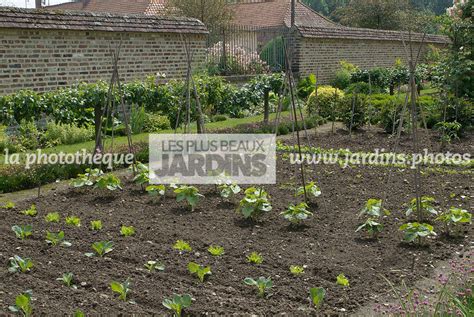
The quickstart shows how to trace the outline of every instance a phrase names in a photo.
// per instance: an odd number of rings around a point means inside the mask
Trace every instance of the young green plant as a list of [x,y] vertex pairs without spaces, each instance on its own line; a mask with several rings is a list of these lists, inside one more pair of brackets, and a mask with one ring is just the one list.
[[450,235],[450,227],[452,226],[457,227],[463,224],[472,224],[472,214],[466,210],[460,208],[452,207],[447,211],[443,212],[436,220],[445,223],[445,231],[446,235]]
[[317,308],[319,308],[322,304],[326,295],[326,293],[325,289],[321,287],[316,287],[318,288],[311,288],[310,291],[310,298],[313,305]]
[[32,234],[32,227],[31,225],[27,225],[21,226],[15,225],[13,226],[12,227],[12,231],[13,230],[15,234],[18,239],[24,240],[31,236]]
[[[101,242],[96,242],[92,244],[92,248],[99,257],[103,257],[107,254],[113,251],[113,242],[111,241],[99,241]],[[91,257],[95,254],[93,253],[86,253],[85,255],[89,257]]]
[[187,294],[181,295],[176,295],[176,294],[171,298],[173,299],[164,299],[162,303],[164,307],[165,307],[170,310],[172,310],[177,317],[181,317],[182,315],[183,310],[191,306],[193,300],[191,296]]
[[127,301],[127,297],[131,290],[130,287],[130,281],[128,278],[126,281],[122,283],[114,281],[111,282],[110,285],[111,290],[119,295],[119,299],[123,301]]
[[94,231],[98,231],[102,230],[103,226],[101,220],[94,220],[96,221],[91,221],[91,229]]
[[190,207],[192,212],[194,211],[198,203],[200,198],[204,197],[204,196],[200,194],[198,189],[196,187],[192,186],[185,186],[183,185],[174,190],[174,192],[176,195],[176,200],[178,203],[184,201],[186,201]]
[[264,189],[260,188],[250,187],[245,192],[245,197],[241,200],[237,211],[243,215],[245,219],[251,219],[254,221],[258,220],[264,213],[272,210],[272,207],[270,203],[268,193]]
[[349,287],[350,285],[348,278],[346,277],[344,273],[342,273],[338,275],[336,281],[337,284],[343,287]]
[[208,248],[208,252],[213,256],[218,257],[224,254],[224,248],[220,246],[211,246]]
[[33,312],[32,299],[32,292],[31,290],[27,290],[27,291],[15,297],[15,305],[13,306],[9,306],[9,310],[14,313],[19,313],[23,315],[24,317],[28,317],[32,316]]
[[65,219],[66,224],[71,226],[80,227],[81,225],[81,219],[78,217],[74,216],[73,216],[66,217],[66,221]]
[[182,240],[178,240],[173,246],[173,249],[175,249],[181,252],[191,252],[192,250],[191,246],[186,241]]
[[30,208],[25,210],[21,211],[21,213],[27,216],[34,217],[36,217],[38,213],[36,206],[36,205],[32,204]]
[[247,260],[249,263],[256,264],[262,264],[263,262],[263,258],[260,254],[256,252],[252,252],[251,254],[247,256]]
[[430,236],[436,236],[436,233],[434,231],[434,227],[430,224],[414,222],[415,223],[408,223],[401,226],[399,230],[404,232],[404,240],[407,242],[417,242],[421,245],[424,239]]
[[148,262],[144,264],[145,268],[151,273],[155,271],[155,270],[164,271],[165,269],[164,265],[160,263],[157,261],[146,261]]
[[296,192],[295,196],[298,197],[305,196],[305,190],[309,200],[312,201],[316,198],[320,197],[322,194],[321,189],[317,186],[315,182],[311,182],[304,187],[299,187]]
[[258,289],[258,293],[260,297],[264,297],[267,291],[273,287],[273,283],[271,279],[269,278],[261,277],[256,280],[252,278],[246,278],[244,281],[245,284],[250,286],[254,286]]
[[64,231],[60,231],[59,233],[54,233],[47,231],[46,234],[46,243],[54,247],[55,246],[60,245],[66,247],[70,247],[71,245],[71,243],[67,241],[64,240],[65,236],[65,235]]
[[51,223],[59,223],[60,221],[60,214],[58,212],[54,212],[52,213],[48,213],[45,217],[45,221]]
[[12,273],[20,272],[21,273],[25,273],[30,272],[34,265],[30,258],[24,258],[24,259],[17,255],[14,255],[16,256],[10,258],[9,261],[9,266],[8,271]]
[[64,273],[61,278],[57,278],[57,280],[62,282],[65,286],[77,289],[77,286],[73,284],[74,282],[74,277],[73,273]]
[[308,220],[307,219],[314,214],[308,210],[309,206],[305,203],[304,202],[295,206],[295,205],[291,204],[286,211],[281,213],[286,220],[290,221],[291,224],[296,226],[301,224],[304,220]]
[[132,226],[125,226],[123,224],[120,231],[122,236],[127,237],[134,236],[136,232],[135,233],[135,228]]
[[295,275],[293,276],[298,276],[304,274],[305,272],[304,267],[295,265],[291,265],[293,266],[290,266],[290,270],[291,274]]

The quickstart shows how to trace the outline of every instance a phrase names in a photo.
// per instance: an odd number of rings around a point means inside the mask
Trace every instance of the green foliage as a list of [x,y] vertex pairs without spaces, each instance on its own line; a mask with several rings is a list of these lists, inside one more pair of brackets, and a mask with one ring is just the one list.
[[[96,242],[92,244],[92,248],[99,257],[103,257],[107,254],[113,251],[114,248],[112,247],[114,246],[112,241],[99,241],[101,242]],[[93,256],[93,253],[87,253],[86,256]]]
[[359,70],[358,67],[344,60],[340,62],[341,68],[336,72],[335,77],[331,85],[339,89],[344,90],[351,84],[351,77],[353,73]]
[[74,277],[73,273],[65,273],[59,278],[57,278],[57,280],[62,282],[65,286],[75,288],[77,288],[77,286],[73,284],[74,282]]
[[165,268],[163,264],[162,264],[157,261],[147,261],[144,266],[150,273],[154,272],[155,270],[164,271]]
[[102,230],[103,227],[102,222],[101,220],[97,220],[89,222],[91,223],[91,229],[95,231],[99,231]]
[[161,114],[151,113],[146,113],[143,130],[145,132],[151,133],[155,133],[160,131],[167,130],[171,129],[172,127],[170,120],[167,116],[159,115]]
[[27,225],[23,226],[14,225],[13,227],[12,225],[12,230],[13,230],[17,238],[24,240],[31,236],[32,234],[32,227],[31,225]]
[[459,140],[460,134],[462,127],[462,126],[459,122],[455,121],[453,122],[440,122],[435,125],[435,128],[441,132],[441,141],[444,143],[450,144],[454,140]]
[[215,115],[211,118],[211,122],[223,122],[228,120],[227,116],[223,115]]
[[189,244],[185,241],[181,240],[179,240],[173,245],[173,249],[175,249],[181,252],[191,252],[192,250],[192,249]]
[[131,133],[134,134],[139,134],[145,131],[144,130],[144,129],[146,117],[145,107],[143,106],[139,107],[135,106],[132,106],[131,110],[130,121]]
[[366,222],[361,225],[357,228],[356,232],[358,232],[362,230],[367,231],[368,234],[375,238],[383,230],[384,226],[378,222],[377,221],[376,219],[372,218],[368,218]]
[[350,285],[349,281],[345,275],[344,273],[340,273],[342,274],[338,275],[336,281],[337,285],[339,285],[343,287],[349,287]]
[[367,110],[367,98],[365,95],[357,94],[346,94],[341,103],[339,108],[338,115],[341,120],[348,129],[353,128],[351,129],[356,130],[363,127],[367,120],[366,116]]
[[71,247],[71,243],[67,241],[64,240],[65,236],[64,230],[57,233],[53,233],[48,231],[46,233],[46,243],[54,247],[55,246],[59,245],[67,247]]
[[191,274],[195,274],[199,279],[202,282],[204,282],[205,277],[212,274],[211,269],[209,266],[205,267],[193,262],[190,262],[188,265],[188,270]]
[[16,206],[16,204],[12,202],[9,202],[5,203],[2,207],[3,209],[10,210],[14,209]]
[[[149,182],[149,176],[150,172],[148,166],[139,162],[138,161],[135,167],[135,170],[137,173],[133,180],[136,184],[142,185],[150,183]],[[133,164],[130,168],[130,170],[134,171],[134,167]]]
[[20,272],[21,273],[25,273],[30,272],[34,265],[30,258],[24,258],[24,259],[17,255],[14,255],[16,256],[10,258],[9,261],[9,266],[8,271],[12,273]]
[[335,116],[336,112],[339,108],[345,94],[342,90],[329,86],[319,86],[317,92],[317,98],[316,95],[316,90],[310,95],[306,104],[306,111],[307,115],[312,116],[319,115],[325,119],[329,119],[333,120],[337,119]]
[[174,192],[177,196],[176,195],[176,200],[178,203],[185,200],[189,205],[191,207],[191,211],[193,212],[201,197],[205,197],[203,195],[199,194],[199,190],[196,187],[192,186],[187,186],[183,185],[174,190]]
[[246,285],[253,286],[257,287],[259,296],[264,297],[266,292],[273,287],[273,283],[271,279],[269,278],[261,277],[256,280],[252,278],[246,278],[245,277],[244,282]]
[[314,74],[310,74],[310,75],[302,79],[298,82],[297,93],[299,98],[306,100],[314,91],[316,87],[317,79],[315,75]]
[[71,226],[80,227],[81,225],[81,221],[79,217],[74,216],[73,216],[66,217],[66,221],[65,219],[66,224]]
[[293,276],[298,276],[303,274],[305,273],[304,268],[305,267],[293,265],[291,267],[290,265],[290,270],[291,274],[295,275]]
[[466,210],[460,209],[462,208],[451,207],[449,210],[442,213],[439,216],[436,220],[439,221],[444,222],[446,227],[446,233],[449,234],[449,227],[452,226],[457,226],[463,224],[471,224],[472,222],[472,214]]
[[[421,196],[421,211],[422,215],[426,214],[430,214],[436,216],[438,215],[438,211],[432,205],[436,202],[435,198],[427,196],[423,196],[422,198]],[[406,216],[410,216],[412,213],[416,213],[417,211],[417,199],[415,198],[410,201],[409,206],[406,212]]]
[[84,174],[78,174],[77,178],[73,179],[71,183],[71,185],[75,188],[80,188],[86,186],[93,186],[97,179],[103,175],[103,172],[99,169],[93,169],[87,168],[89,169],[86,169]]
[[311,288],[310,291],[310,297],[313,305],[317,308],[319,308],[323,302],[326,295],[326,292],[324,288],[320,287],[316,288]]
[[54,213],[49,213],[45,216],[45,220],[46,222],[55,223],[59,223],[60,221],[60,214],[57,212],[52,212]]
[[269,196],[267,192],[262,188],[258,188],[252,187],[245,190],[245,197],[241,200],[237,211],[241,213],[244,217],[246,219],[258,220],[263,213],[271,211],[272,207],[269,201]]
[[305,191],[306,189],[306,193],[310,199],[320,197],[322,194],[321,189],[317,186],[315,182],[310,182],[304,187],[306,188],[300,187],[298,188],[296,192],[295,197],[299,197],[304,196]]
[[123,224],[120,231],[122,236],[127,237],[134,236],[135,234],[135,228],[132,226],[125,226]]
[[96,187],[100,189],[106,189],[110,191],[114,191],[120,189],[121,191],[122,187],[121,186],[121,182],[119,178],[113,174],[109,174],[103,175],[98,178],[96,183]]
[[166,187],[163,185],[150,185],[146,187],[146,191],[149,195],[154,196],[161,196],[161,197],[165,196],[166,192]]
[[415,223],[408,223],[401,226],[399,230],[404,232],[404,240],[407,242],[413,242],[417,240],[419,244],[421,244],[423,239],[430,236],[436,236],[436,233],[434,231],[434,227],[428,224],[424,223],[421,224],[417,222],[413,222]]
[[231,199],[237,195],[241,192],[241,189],[239,185],[235,184],[221,184],[223,185],[219,185],[218,188],[220,192],[220,196],[225,199]]
[[284,217],[286,219],[292,223],[292,224],[297,225],[301,224],[302,221],[306,220],[311,216],[314,214],[308,210],[309,206],[305,203],[301,203],[297,205],[296,206],[292,204],[291,204],[286,211],[281,213]]
[[122,283],[114,281],[113,281],[110,283],[110,287],[113,292],[118,294],[120,300],[125,301],[127,300],[127,297],[131,290],[130,287],[130,281],[128,278],[126,281]]
[[94,128],[91,126],[79,127],[75,125],[71,124],[60,124],[53,122],[49,122],[47,125],[42,138],[43,142],[51,146],[64,145],[69,145],[94,140],[95,134]]
[[263,258],[260,253],[255,252],[253,252],[247,256],[247,260],[249,263],[256,264],[262,264],[263,262]]
[[181,295],[177,295],[175,294],[172,299],[164,299],[162,303],[164,307],[168,309],[173,311],[177,317],[181,317],[183,309],[187,308],[191,306],[193,300],[191,296],[187,294]]
[[210,247],[209,245],[208,252],[213,256],[218,257],[223,255],[224,253],[225,252],[223,247],[219,246],[217,246],[211,245]]
[[15,305],[13,306],[9,306],[9,310],[14,313],[21,313],[24,317],[28,317],[32,316],[33,312],[32,297],[32,292],[33,291],[29,290],[15,297]]
[[380,199],[369,199],[366,204],[365,206],[360,213],[359,216],[360,217],[365,215],[366,216],[374,218],[379,218],[383,216],[383,215],[388,216],[390,215],[390,211],[389,211],[385,208],[382,207],[383,203],[384,202]]
[[37,209],[35,204],[32,204],[30,208],[25,210],[21,211],[22,214],[32,217],[36,217],[38,213]]

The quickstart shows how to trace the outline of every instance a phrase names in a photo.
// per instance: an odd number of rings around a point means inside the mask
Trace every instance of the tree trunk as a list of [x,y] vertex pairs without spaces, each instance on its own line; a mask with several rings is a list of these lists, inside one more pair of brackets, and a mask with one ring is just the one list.
[[269,97],[269,91],[267,90],[265,90],[264,95],[264,123],[267,124],[269,123],[270,115]]

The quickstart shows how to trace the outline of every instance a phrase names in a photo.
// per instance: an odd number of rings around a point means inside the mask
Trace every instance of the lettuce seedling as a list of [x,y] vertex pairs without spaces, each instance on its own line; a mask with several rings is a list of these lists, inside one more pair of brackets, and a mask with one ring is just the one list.
[[349,281],[344,274],[345,273],[341,273],[341,274],[337,276],[337,280],[336,281],[338,285],[345,287],[349,287],[350,285]]
[[15,208],[16,206],[16,204],[10,201],[10,202],[5,203],[2,207],[4,209],[10,210]]
[[317,308],[319,308],[323,302],[326,295],[326,292],[324,288],[320,287],[316,288],[311,288],[310,291],[310,297],[313,305]]
[[203,195],[199,194],[199,190],[196,187],[192,186],[186,186],[184,185],[174,190],[174,192],[177,196],[176,195],[176,200],[178,203],[182,201],[186,200],[190,207],[191,207],[191,211],[193,212],[201,197],[205,197]]
[[305,188],[309,199],[316,198],[320,197],[322,194],[321,189],[314,183],[316,182],[312,182],[303,187],[299,187],[296,192],[295,196],[297,197],[304,196],[305,192]]
[[245,278],[244,283],[247,285],[252,286],[256,286],[258,290],[258,293],[260,297],[264,297],[266,292],[273,287],[273,283],[271,279],[270,278],[260,277],[259,279],[255,280],[252,278]]
[[33,204],[29,209],[25,210],[24,209],[21,213],[28,216],[32,217],[36,217],[38,213],[37,209],[35,204]]
[[268,199],[269,198],[268,193],[264,190],[253,187],[245,190],[245,197],[241,200],[237,211],[241,213],[244,217],[246,219],[258,220],[264,213],[272,210],[272,207]]
[[183,240],[178,240],[173,246],[173,248],[181,252],[186,252],[184,251],[191,252],[192,250],[192,249],[188,243]]
[[251,254],[247,256],[247,259],[249,263],[256,264],[262,264],[263,262],[263,258],[260,254],[256,252],[252,252]]
[[110,287],[112,291],[118,294],[119,294],[119,299],[123,301],[126,301],[128,295],[131,290],[130,289],[130,282],[128,278],[126,281],[122,283],[114,281],[110,283]]
[[[111,241],[99,241],[101,242],[96,242],[92,244],[92,248],[96,253],[99,257],[102,257],[114,250],[113,246],[113,242]],[[93,253],[85,253],[87,254],[85,255],[90,257],[94,255]]]
[[[432,205],[436,202],[434,197],[424,196],[421,199],[421,210],[422,214],[430,214],[436,216],[438,215],[438,211]],[[415,197],[409,204],[409,208],[407,209],[406,214],[407,217],[411,215],[413,213],[417,211],[417,200]]]
[[101,220],[94,220],[96,221],[91,221],[91,229],[95,231],[97,231],[102,230],[103,226]]
[[76,317],[85,317],[85,314],[80,310],[76,310],[73,316]]
[[375,219],[369,218],[366,222],[361,225],[357,228],[356,232],[358,232],[362,230],[366,231],[372,238],[377,238],[378,234],[383,231],[384,226],[376,221]]
[[150,273],[156,270],[162,271],[166,270],[165,269],[164,265],[156,261],[147,261],[144,266],[145,266]]
[[8,271],[12,273],[20,272],[22,273],[26,273],[30,271],[33,267],[34,265],[30,258],[26,258],[24,259],[19,256],[15,255],[15,256],[10,258],[9,261],[9,266]]
[[404,240],[407,242],[411,242],[418,241],[419,244],[422,244],[423,239],[429,236],[436,236],[433,226],[430,225],[425,223],[419,224],[421,223],[415,222],[413,223],[408,223],[401,226],[399,230],[404,232]]
[[71,245],[71,243],[67,241],[64,240],[65,236],[65,235],[64,231],[60,231],[58,234],[47,231],[46,234],[46,241],[49,245],[54,246],[60,245],[66,247],[70,247]]
[[23,226],[14,225],[13,227],[12,225],[12,230],[13,230],[17,238],[24,240],[28,238],[28,237],[32,235],[32,227],[31,225],[27,225]]
[[74,277],[73,273],[64,273],[61,278],[57,278],[57,280],[62,282],[65,286],[70,287],[76,289],[77,289],[77,286],[73,284],[74,282]]
[[58,212],[54,212],[52,213],[48,213],[45,217],[45,221],[51,223],[59,223],[60,219],[60,214]]
[[120,231],[122,236],[127,237],[134,236],[135,234],[135,228],[132,226],[125,226],[123,224]]
[[212,274],[211,269],[209,266],[205,267],[193,262],[190,262],[188,265],[188,270],[191,274],[195,274],[199,279],[202,282],[204,282],[205,277]]
[[241,191],[242,190],[240,186],[236,184],[222,184],[218,186],[218,189],[220,193],[220,196],[225,199],[229,199],[234,200],[235,196],[239,194]]
[[21,313],[24,317],[28,317],[32,316],[33,312],[32,299],[32,292],[31,290],[27,290],[27,291],[17,296],[15,300],[15,305],[13,306],[9,306],[9,310],[12,312],[17,313]]
[[71,226],[80,227],[81,225],[81,221],[79,217],[73,216],[69,216],[71,217],[66,217],[66,221],[65,219],[66,224]]
[[372,218],[379,218],[383,216],[383,215],[388,216],[390,215],[390,211],[382,207],[383,203],[384,202],[380,199],[369,199],[359,215],[359,217],[366,216]]
[[291,266],[290,267],[290,271],[294,276],[298,276],[304,274],[305,270],[304,272],[304,267],[300,266],[297,266],[293,265]]
[[292,223],[290,224],[296,225],[300,225],[302,221],[306,220],[307,219],[314,214],[308,210],[309,207],[305,202],[301,203],[296,206],[292,204],[290,205],[286,211],[281,213],[284,217],[286,219]]
[[87,186],[93,186],[99,176],[100,178],[104,173],[99,169],[93,169],[87,168],[89,169],[86,169],[84,174],[78,174],[77,178],[73,179],[71,183],[71,186],[75,188],[81,188]]
[[164,307],[168,309],[173,311],[177,317],[181,317],[182,315],[183,310],[191,306],[193,300],[191,296],[187,294],[181,295],[177,295],[175,294],[172,299],[164,299],[162,303]]
[[146,189],[145,189],[148,194],[152,196],[157,196],[164,197],[166,193],[166,187],[163,185],[149,185],[151,186],[147,186]]
[[97,179],[97,181],[95,187],[101,189],[106,189],[110,191],[115,191],[119,189],[122,190],[121,183],[120,179],[116,176],[113,174],[109,174],[101,176]]
[[461,224],[472,223],[472,214],[466,210],[454,207],[452,207],[447,211],[444,212],[435,220],[444,222],[445,226],[445,231],[448,236],[450,233],[450,226],[457,226]]
[[216,257],[220,256],[224,254],[224,248],[220,246],[211,246],[208,248],[208,252],[213,256],[217,256]]

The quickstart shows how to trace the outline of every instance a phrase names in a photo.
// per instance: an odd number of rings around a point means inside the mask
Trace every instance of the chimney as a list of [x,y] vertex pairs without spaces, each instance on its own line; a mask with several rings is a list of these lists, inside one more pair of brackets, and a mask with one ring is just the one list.
[[42,0],[35,0],[35,7],[38,9],[43,7]]

